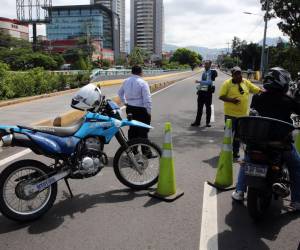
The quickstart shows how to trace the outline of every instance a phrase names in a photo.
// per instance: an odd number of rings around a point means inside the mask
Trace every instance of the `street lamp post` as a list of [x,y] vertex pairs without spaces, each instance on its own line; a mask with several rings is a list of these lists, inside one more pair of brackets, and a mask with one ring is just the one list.
[[[266,0],[266,12],[264,16],[264,20],[265,24],[264,29],[263,41],[261,53],[261,60],[260,67],[261,77],[263,78],[265,70],[265,52],[266,42],[267,26],[269,10],[269,6],[270,0]],[[249,12],[244,12],[244,14],[253,14]],[[257,15],[258,14],[254,14],[255,15]]]
[[260,67],[261,75],[262,79],[264,77],[265,65],[265,53],[266,41],[267,25],[268,20],[269,6],[269,0],[266,0],[266,12],[264,18],[265,23],[264,32],[263,42],[261,54],[261,63]]

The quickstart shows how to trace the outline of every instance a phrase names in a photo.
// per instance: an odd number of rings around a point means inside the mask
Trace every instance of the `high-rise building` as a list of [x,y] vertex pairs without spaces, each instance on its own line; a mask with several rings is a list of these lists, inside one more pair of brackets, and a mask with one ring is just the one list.
[[119,15],[120,23],[120,50],[121,52],[125,52],[125,1],[127,0],[91,0],[91,4],[101,4],[105,6],[111,10]]
[[163,0],[131,0],[131,51],[134,47],[138,47],[143,49],[152,56],[152,60],[153,59],[161,58],[162,52],[162,46],[164,38],[164,13]]
[[82,37],[88,38],[95,40],[102,41],[101,47],[105,49],[110,49],[114,51],[115,60],[120,57],[120,41],[119,34],[120,36],[118,17],[113,11],[100,4],[95,4],[93,5],[82,5],[60,6],[54,6],[49,10],[51,17],[51,22],[46,25],[46,32],[48,40],[54,41],[55,40],[71,40]]
[[5,17],[0,17],[0,31],[2,31],[11,36],[16,38],[23,39],[28,41],[29,39],[29,31],[28,24],[24,24],[18,20],[14,19],[4,18]]

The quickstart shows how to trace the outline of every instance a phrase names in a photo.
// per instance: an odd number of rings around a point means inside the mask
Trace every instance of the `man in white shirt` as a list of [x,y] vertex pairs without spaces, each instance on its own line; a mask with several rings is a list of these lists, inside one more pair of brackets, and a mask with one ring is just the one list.
[[[142,74],[142,68],[139,66],[132,66],[132,76],[126,79],[123,83],[122,87],[119,89],[118,94],[121,100],[126,106],[126,114],[132,114],[132,119],[145,123],[150,125],[151,120],[151,116],[152,100],[150,91],[149,84],[141,78]],[[148,138],[149,129],[134,126],[130,126],[128,133],[128,139],[139,138]]]

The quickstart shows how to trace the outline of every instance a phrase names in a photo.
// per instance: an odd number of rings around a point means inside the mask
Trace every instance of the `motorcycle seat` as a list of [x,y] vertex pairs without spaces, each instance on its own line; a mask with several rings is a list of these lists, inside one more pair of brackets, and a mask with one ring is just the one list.
[[29,126],[17,125],[19,128],[24,129],[30,130],[34,132],[39,132],[53,135],[63,137],[73,136],[80,128],[84,122],[83,119],[81,119],[75,124],[71,126],[67,127],[63,127],[45,126]]

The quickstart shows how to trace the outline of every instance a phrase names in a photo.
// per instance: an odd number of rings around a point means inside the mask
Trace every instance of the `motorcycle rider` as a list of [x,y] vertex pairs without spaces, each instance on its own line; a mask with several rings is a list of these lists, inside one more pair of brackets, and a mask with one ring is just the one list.
[[[289,72],[279,67],[275,67],[270,69],[270,70],[264,79],[264,88],[266,91],[260,94],[253,96],[251,108],[257,111],[260,116],[273,118],[287,122],[292,124],[291,115],[293,113],[300,115],[300,104],[296,103],[292,98],[286,95],[291,79]],[[291,184],[291,203],[290,205],[293,210],[300,210],[300,157],[296,150],[295,146],[291,143],[291,150],[284,152],[284,159],[285,163],[289,169]],[[244,198],[244,192],[246,192],[245,175],[244,168],[241,166],[239,173],[236,189],[232,194],[233,200],[242,201]]]

